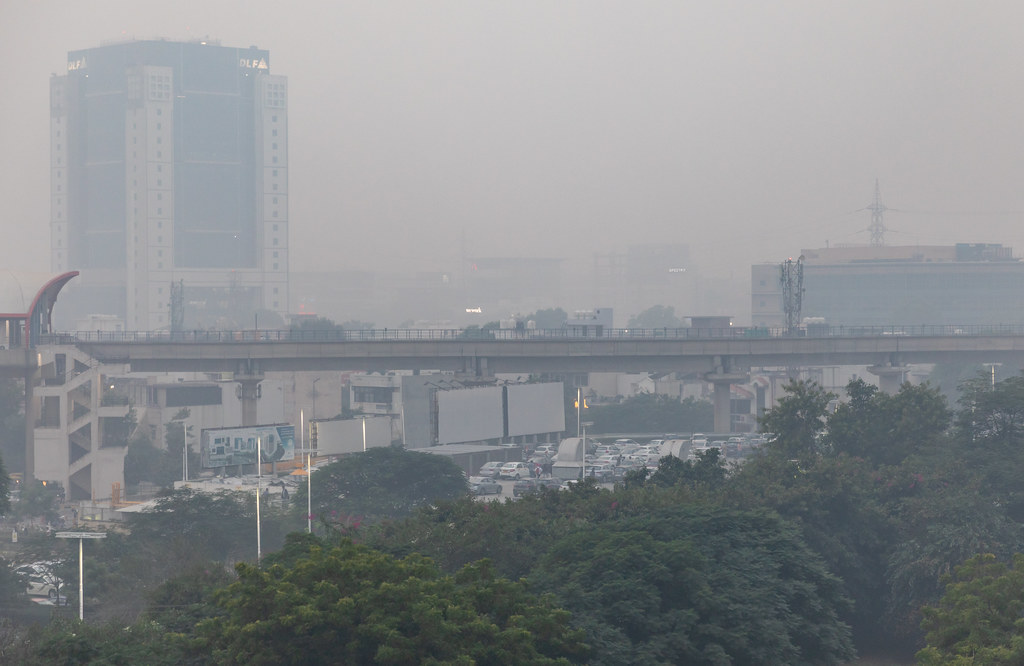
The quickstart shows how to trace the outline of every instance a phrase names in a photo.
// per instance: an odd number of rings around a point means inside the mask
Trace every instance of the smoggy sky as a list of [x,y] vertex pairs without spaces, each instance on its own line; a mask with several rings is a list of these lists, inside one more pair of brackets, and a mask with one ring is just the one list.
[[632,243],[689,243],[695,269],[748,276],[750,263],[782,260],[806,247],[866,242],[875,178],[880,180],[890,244],[1002,242],[1024,256],[1024,4],[1018,0],[970,2],[899,0],[740,2],[661,0],[270,1],[170,0],[1,0],[0,55],[4,95],[0,95],[1,262],[11,268],[49,270],[48,77],[65,69],[67,51],[128,39],[216,39],[226,46],[258,46],[271,52],[271,72],[289,77],[290,240],[293,270],[411,266],[440,267],[464,255],[564,257],[588,266],[593,253],[608,253]]

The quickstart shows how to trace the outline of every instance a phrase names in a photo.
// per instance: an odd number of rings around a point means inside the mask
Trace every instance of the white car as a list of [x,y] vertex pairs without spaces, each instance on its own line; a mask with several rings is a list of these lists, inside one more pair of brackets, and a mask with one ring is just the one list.
[[501,494],[503,488],[494,478],[482,476],[475,476],[468,479],[470,490],[474,495]]
[[26,584],[26,595],[36,597],[46,597],[52,600],[56,600],[60,589],[64,589],[64,584],[55,574],[51,563],[40,562],[17,567],[14,572],[19,575]]
[[505,479],[513,479],[517,480],[521,478],[529,478],[533,476],[533,466],[523,462],[506,462],[499,468],[498,477]]

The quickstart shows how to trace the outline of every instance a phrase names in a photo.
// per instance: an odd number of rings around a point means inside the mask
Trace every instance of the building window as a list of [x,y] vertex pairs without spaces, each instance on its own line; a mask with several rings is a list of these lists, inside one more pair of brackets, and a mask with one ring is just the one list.
[[[277,137],[278,135],[278,131],[276,128],[272,130],[272,135],[273,137]],[[59,133],[58,131],[58,135],[59,137]]]
[[278,189],[278,187],[277,183],[274,183],[272,186],[272,190],[275,191],[279,190]]
[[[278,217],[278,211],[276,210],[274,210],[272,214],[273,219]],[[275,226],[275,231],[276,229],[276,224]]]
[[273,177],[277,177],[278,175],[278,171],[277,169],[273,169],[272,171],[272,175]]
[[278,238],[274,237],[272,241],[273,245],[278,245]]
[[278,162],[278,158],[276,155],[272,157],[272,163],[276,163]]

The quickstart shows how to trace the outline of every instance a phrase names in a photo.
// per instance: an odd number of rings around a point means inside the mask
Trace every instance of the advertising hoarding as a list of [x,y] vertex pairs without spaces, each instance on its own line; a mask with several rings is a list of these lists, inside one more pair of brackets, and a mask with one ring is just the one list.
[[203,430],[201,443],[202,467],[209,468],[256,463],[257,449],[262,449],[262,462],[266,463],[292,460],[295,455],[295,427],[289,424],[266,425],[211,429]]
[[504,437],[505,432],[503,394],[502,387],[486,387],[446,391],[438,391],[437,396],[437,426],[438,430],[437,443],[444,444],[478,441]]
[[507,385],[507,436],[530,435],[540,433],[559,432],[565,429],[565,404],[563,384],[559,382]]

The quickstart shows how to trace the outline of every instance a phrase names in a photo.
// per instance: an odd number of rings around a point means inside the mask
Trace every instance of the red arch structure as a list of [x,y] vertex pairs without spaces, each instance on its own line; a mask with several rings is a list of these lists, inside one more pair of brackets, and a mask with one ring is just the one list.
[[77,270],[58,274],[25,272],[0,269],[0,343],[8,348],[22,347],[27,348],[35,347],[41,334],[52,332],[51,314],[60,290],[72,279],[80,274]]

